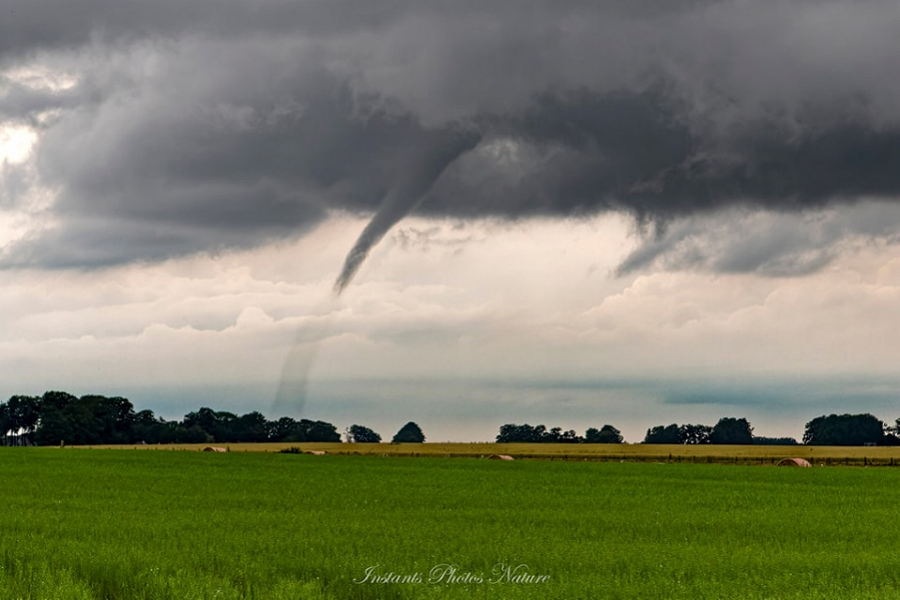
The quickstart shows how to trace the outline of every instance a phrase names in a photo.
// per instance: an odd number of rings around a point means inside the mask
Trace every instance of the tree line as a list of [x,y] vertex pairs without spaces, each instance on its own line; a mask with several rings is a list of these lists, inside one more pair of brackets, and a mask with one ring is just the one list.
[[[679,425],[659,426],[649,429],[643,443],[652,444],[700,444],[705,443],[728,444],[754,444],[752,428],[746,419],[725,418],[720,420],[714,428],[703,425]],[[512,424],[505,424],[500,427],[499,433],[495,439],[496,443],[582,443],[621,444],[625,441],[620,431],[614,426],[607,424],[599,428],[588,428],[582,437],[573,430],[564,431],[559,427],[547,428],[542,424],[537,426]],[[797,444],[795,440],[788,438],[784,442]]]
[[[3,445],[108,445],[131,444],[296,442],[341,442],[341,435],[333,424],[323,421],[285,417],[270,421],[257,410],[240,415],[225,411],[217,411],[207,407],[187,413],[181,420],[171,421],[155,416],[152,410],[137,411],[127,398],[90,395],[78,397],[63,391],[49,391],[40,396],[13,395],[6,403],[0,403],[0,433]],[[396,442],[424,441],[425,437],[418,425],[410,421],[393,437]],[[349,434],[349,430],[367,431],[381,438],[368,428],[354,424],[348,431],[347,442],[364,441]]]
[[[807,445],[828,446],[861,446],[866,445],[895,446],[900,444],[900,418],[892,426],[869,414],[864,414],[834,414],[817,417],[806,423],[802,443]],[[689,424],[658,426],[648,429],[643,444],[764,444],[791,445],[798,444],[794,438],[771,438],[755,436],[749,422],[743,418],[724,418],[719,420],[715,426]]]
[[[806,423],[802,444],[826,446],[832,445],[847,446],[878,445],[891,446],[900,445],[900,419],[890,426],[869,413],[820,416]],[[750,422],[745,418],[726,417],[721,419],[713,426],[698,424],[674,424],[654,426],[648,429],[642,443],[653,444],[798,445],[796,438],[755,436]],[[589,428],[582,437],[573,430],[563,431],[559,426],[549,429],[544,425],[530,425],[506,424],[501,426],[495,441],[499,443],[603,443],[610,444],[625,443],[621,433],[611,425],[604,425],[601,429]]]
[[[40,396],[13,395],[6,403],[0,403],[0,433],[4,445],[90,445],[196,443],[313,442],[341,442],[341,435],[332,423],[287,417],[270,420],[257,411],[239,415],[206,407],[187,413],[181,420],[167,421],[148,410],[137,411],[128,399],[117,396],[87,395],[79,397],[60,391],[49,391]],[[808,445],[900,445],[900,418],[891,426],[867,413],[820,416],[807,422],[801,442]],[[680,424],[660,425],[648,429],[642,444],[798,444],[794,437],[773,438],[756,436],[747,418],[721,418],[714,426],[698,424]],[[611,425],[587,429],[583,435],[558,427],[506,424],[501,426],[495,441],[499,443],[576,443],[620,444],[625,442],[620,430]],[[382,436],[366,426],[355,424],[343,432],[347,442],[380,443]],[[393,437],[391,443],[420,443],[425,441],[424,433],[416,423],[408,422]]]
[[611,425],[604,425],[601,429],[591,428],[587,429],[584,436],[578,436],[574,430],[563,431],[560,427],[554,427],[548,430],[544,424],[533,426],[526,424],[521,425],[513,424],[505,424],[500,427],[499,433],[495,438],[496,443],[593,443],[616,444],[624,443],[624,439],[620,431]]

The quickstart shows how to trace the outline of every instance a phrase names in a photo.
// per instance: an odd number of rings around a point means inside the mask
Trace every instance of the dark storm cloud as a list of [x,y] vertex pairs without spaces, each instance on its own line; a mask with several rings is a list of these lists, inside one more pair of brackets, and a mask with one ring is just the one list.
[[[93,40],[126,42],[147,37],[174,37],[197,32],[215,35],[244,35],[256,33],[307,32],[327,33],[358,27],[376,27],[407,2],[384,2],[374,3],[357,0],[320,1],[256,0],[250,2],[228,0],[5,0],[3,7],[3,18],[0,22],[0,55],[19,55],[37,49],[78,47]],[[353,21],[345,20],[348,14],[354,15]]]
[[[873,198],[897,199],[900,186],[900,84],[888,76],[900,51],[900,14],[893,2],[806,1],[716,2],[491,2],[366,1],[294,2],[68,0],[63,2],[13,0],[0,24],[0,119],[32,123],[41,133],[35,163],[42,183],[59,193],[52,209],[55,225],[5,249],[5,265],[92,266],[258,244],[304,231],[337,210],[376,215],[349,255],[337,287],[347,284],[373,244],[410,211],[464,217],[568,216],[622,210],[662,232],[674,221],[739,207],[794,213]],[[652,239],[622,266],[625,271],[667,259],[726,271],[793,272],[815,270],[830,259],[828,244],[745,246],[739,256],[723,245],[715,258],[664,234]],[[25,84],[22,74],[40,67],[72,76],[68,86]]]
[[518,0],[497,0],[487,3],[476,0],[458,0],[452,4],[437,0],[258,0],[251,1],[231,0],[5,0],[0,28],[0,55],[25,53],[37,48],[71,47],[81,45],[95,38],[108,40],[140,38],[150,36],[177,36],[198,32],[222,35],[295,32],[319,35],[328,35],[357,30],[377,30],[410,16],[423,15],[440,19],[457,19],[460,15],[491,19],[524,18],[523,8],[543,20],[560,15],[578,15],[587,12],[636,17],[676,11],[680,8],[711,3],[694,0],[674,0],[666,3],[611,0],[599,4],[582,0],[555,0],[551,2],[530,2],[526,7]]
[[740,209],[723,210],[712,216],[691,216],[675,220],[650,236],[620,264],[619,275],[651,268],[674,270],[711,271],[723,273],[757,273],[771,277],[806,275],[817,271],[832,262],[843,249],[900,242],[900,203],[868,201],[855,205],[852,210],[823,209],[789,213],[779,212],[757,212]]

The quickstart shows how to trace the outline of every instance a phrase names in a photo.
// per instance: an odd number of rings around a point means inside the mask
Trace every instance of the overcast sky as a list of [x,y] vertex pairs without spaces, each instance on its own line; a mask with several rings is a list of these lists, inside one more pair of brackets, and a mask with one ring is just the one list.
[[409,419],[419,423],[430,440],[490,440],[503,422],[527,422],[578,430],[613,423],[635,442],[653,425],[748,417],[760,435],[802,435],[804,422],[829,412],[872,412],[887,422],[900,417],[900,79],[894,75],[900,50],[900,6],[894,0],[785,1],[495,0],[0,0],[0,395],[39,394],[48,389],[123,395],[169,419],[200,407],[330,420],[340,429],[361,422],[389,437]]

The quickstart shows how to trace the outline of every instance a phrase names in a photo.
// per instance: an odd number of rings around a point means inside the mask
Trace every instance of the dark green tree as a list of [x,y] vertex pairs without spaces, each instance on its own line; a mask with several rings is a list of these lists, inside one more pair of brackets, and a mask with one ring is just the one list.
[[619,430],[611,425],[605,424],[599,431],[595,428],[590,428],[586,430],[584,439],[585,443],[614,444],[620,444],[624,442],[624,438]]
[[132,443],[160,444],[165,443],[171,443],[174,438],[173,433],[173,427],[178,424],[173,423],[171,424],[160,418],[156,418],[152,410],[143,410],[138,412],[134,415],[132,429]]
[[380,443],[382,439],[380,435],[371,429],[361,425],[355,424],[350,426],[347,432],[347,437],[349,442],[358,443]]
[[710,443],[715,444],[748,445],[753,443],[753,429],[746,418],[733,418],[729,417],[720,419],[713,428],[709,438]]
[[18,395],[14,395],[7,401],[6,405],[8,413],[8,430],[17,436],[22,435],[29,443],[34,443],[34,435],[40,418],[41,398],[33,396]]
[[678,444],[682,443],[678,424],[673,424],[666,426],[656,426],[648,430],[645,438],[642,443],[647,444]]
[[173,442],[185,444],[211,443],[216,441],[210,434],[197,424],[194,424],[189,427],[185,427],[181,424],[178,424],[173,431]]
[[1,436],[3,445],[7,445],[7,439],[12,430],[12,427],[9,408],[5,402],[0,405],[0,438]]
[[547,431],[545,425],[532,426],[526,423],[522,425],[512,424],[505,424],[500,427],[499,433],[495,438],[496,443],[542,443],[547,441]]
[[70,403],[77,400],[77,397],[69,393],[61,391],[47,391],[42,396],[40,402],[41,407],[49,406],[52,405],[59,409],[63,409]]
[[242,443],[254,443],[265,442],[268,438],[268,423],[264,415],[257,411],[253,411],[239,417],[234,424],[234,434],[237,442]]
[[77,444],[96,443],[99,438],[93,431],[97,428],[91,412],[84,403],[79,403],[78,398],[68,393],[59,391],[49,391],[44,393],[40,399],[38,411],[39,416],[34,435],[34,444],[41,445]]
[[679,427],[679,443],[689,445],[706,444],[710,444],[710,438],[713,428],[709,426],[697,424],[686,424]]
[[709,439],[713,428],[705,425],[685,424],[680,426],[674,423],[667,426],[656,426],[648,430],[644,440],[642,443],[647,444],[683,444],[692,445],[709,443]]
[[187,428],[191,427],[195,425],[199,427],[208,433],[215,428],[218,418],[216,411],[208,407],[201,407],[199,410],[187,413],[182,420],[182,424]]
[[216,418],[212,431],[207,432],[213,436],[214,441],[223,443],[228,442],[238,442],[240,437],[239,428],[239,419],[237,415],[228,411],[216,411]]
[[62,443],[73,443],[75,437],[73,428],[68,416],[64,414],[63,410],[52,404],[42,407],[41,413],[40,424],[34,434],[34,444],[41,446],[53,446]]
[[543,435],[542,442],[551,443],[582,443],[584,440],[573,430],[563,431],[561,427],[553,427]]
[[128,400],[121,397],[114,397],[108,398],[104,396],[88,395],[73,401],[67,406],[67,410],[76,405],[81,406],[92,415],[93,424],[82,415],[83,427],[90,427],[95,430],[93,434],[85,434],[86,437],[100,440],[91,443],[110,444],[126,444],[135,442],[133,431],[135,414],[133,404]]
[[860,446],[870,443],[873,444],[884,443],[886,424],[870,414],[865,414],[849,414],[822,416],[815,418],[806,424],[803,439],[803,444],[814,445]]
[[425,437],[420,427],[415,422],[409,422],[396,433],[392,439],[392,443],[421,443],[425,441]]
[[79,445],[88,445],[105,443],[102,437],[102,425],[93,412],[93,406],[90,400],[76,399],[66,405],[61,411],[72,431],[71,437],[65,439],[66,444]]
[[277,421],[268,421],[267,426],[267,439],[272,442],[290,441],[287,439],[294,431],[298,425],[297,421],[290,417],[280,417]]
[[203,407],[196,411],[186,414],[182,422],[186,430],[196,425],[212,437],[212,441],[223,443],[237,442],[240,435],[237,414],[225,411],[216,411],[208,407]]
[[341,437],[336,428],[333,424],[321,421],[314,421],[306,419],[301,419],[297,424],[293,431],[285,440],[291,442],[341,442]]

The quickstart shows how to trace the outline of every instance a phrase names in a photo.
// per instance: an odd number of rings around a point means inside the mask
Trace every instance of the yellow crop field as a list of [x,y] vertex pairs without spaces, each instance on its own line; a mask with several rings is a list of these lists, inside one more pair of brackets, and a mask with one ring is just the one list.
[[771,464],[785,457],[803,458],[815,465],[900,465],[900,447],[789,446],[749,445],[656,445],[634,444],[522,444],[462,443],[380,444],[342,443],[233,443],[229,444],[193,444],[106,446],[83,446],[71,448],[109,448],[172,451],[200,451],[208,447],[223,448],[231,452],[278,452],[293,448],[301,452],[323,451],[329,455],[361,455],[388,457],[409,457],[486,458],[492,455],[508,455],[516,459],[549,460],[578,460],[652,462],[694,462],[754,464]]

